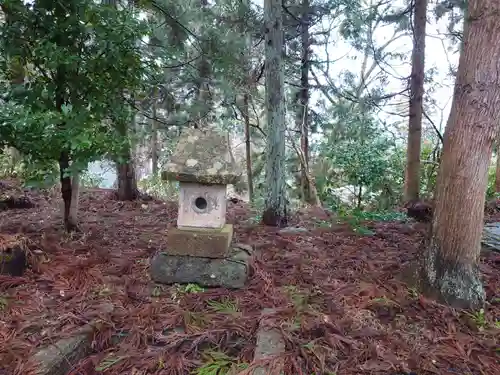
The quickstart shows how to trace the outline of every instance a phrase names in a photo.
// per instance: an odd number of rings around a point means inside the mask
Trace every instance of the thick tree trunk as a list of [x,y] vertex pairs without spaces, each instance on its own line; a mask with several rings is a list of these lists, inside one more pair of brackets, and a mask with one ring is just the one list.
[[420,190],[420,165],[421,143],[421,132],[423,108],[424,81],[425,47],[427,0],[416,0],[414,10],[414,26],[412,61],[412,69],[410,83],[409,122],[408,138],[407,159],[405,178],[405,190],[404,195],[406,201],[418,199]]
[[[133,161],[130,159],[128,160],[130,161],[122,163],[118,163],[117,168],[117,179],[118,183],[117,196],[118,200],[123,201],[129,201],[137,199],[138,195],[137,182],[136,183],[135,171]],[[129,159],[131,157],[130,153],[129,151]]]
[[[118,183],[117,196],[118,200],[123,201],[128,201],[137,199],[138,195],[138,190],[134,164],[134,160],[132,152],[133,148],[130,143],[129,125],[125,123],[116,123],[117,129],[123,140],[127,142],[123,151],[123,160],[118,162],[117,163],[117,185]],[[130,125],[130,129],[135,130],[135,114],[132,119],[132,124]]]
[[500,118],[500,89],[498,76],[500,56],[500,44],[493,42],[500,39],[500,3],[496,0],[469,0],[468,16],[466,20],[463,49],[460,58],[451,112],[445,132],[442,157],[436,189],[435,209],[432,224],[431,234],[423,258],[420,280],[424,292],[456,307],[476,308],[482,305],[485,295],[479,274],[478,265],[483,224],[485,196],[487,185],[487,175],[493,144],[497,135]]
[[283,34],[282,1],[278,0],[264,0],[265,41],[265,84],[267,119],[268,127],[267,131],[266,176],[266,190],[265,209],[263,215],[263,223],[266,225],[282,227],[287,225],[287,206],[285,172],[285,142],[286,134],[284,96],[284,74],[282,57],[283,53]]

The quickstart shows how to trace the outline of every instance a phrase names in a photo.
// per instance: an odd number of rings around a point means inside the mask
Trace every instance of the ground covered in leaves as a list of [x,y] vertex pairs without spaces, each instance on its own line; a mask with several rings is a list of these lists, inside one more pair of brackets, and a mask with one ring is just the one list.
[[[164,246],[164,233],[176,220],[176,204],[153,201],[120,202],[113,200],[108,192],[83,192],[80,207],[83,232],[71,235],[64,234],[61,228],[60,201],[57,195],[27,192],[35,208],[10,209],[0,212],[0,241],[12,240],[12,235],[19,235],[28,251],[31,268],[21,277],[0,276],[0,374],[25,375],[30,373],[29,357],[34,350],[71,334],[86,323],[100,319],[93,341],[94,353],[78,364],[70,374],[117,374],[224,375],[231,368],[244,368],[252,359],[260,313],[263,308],[276,308],[274,323],[282,331],[286,341],[286,375],[334,374],[345,375],[368,374],[500,374],[500,258],[498,253],[485,253],[480,262],[489,301],[484,311],[472,312],[457,311],[429,301],[399,281],[399,272],[417,253],[425,225],[408,222],[365,223],[363,232],[358,226],[340,225],[306,211],[294,216],[292,225],[301,226],[301,230],[283,231],[258,225],[250,209],[243,204],[230,204],[228,221],[235,224],[235,241],[251,245],[254,249],[253,272],[246,288],[236,291],[221,289],[204,290],[195,285],[166,287],[152,284],[147,268],[151,256]],[[111,312],[102,306],[113,304]]]

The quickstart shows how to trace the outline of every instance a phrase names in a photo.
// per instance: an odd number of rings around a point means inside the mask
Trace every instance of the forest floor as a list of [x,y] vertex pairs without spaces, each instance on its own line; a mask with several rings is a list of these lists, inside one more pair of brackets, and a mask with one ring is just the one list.
[[[35,208],[0,211],[0,236],[21,234],[30,250],[32,267],[21,277],[0,276],[0,375],[28,375],[30,371],[27,360],[35,349],[72,334],[78,328],[98,317],[102,320],[93,340],[94,353],[79,363],[70,374],[136,374],[204,374],[197,370],[211,358],[222,366],[221,353],[225,353],[227,363],[247,363],[252,360],[259,315],[263,308],[276,308],[276,323],[286,339],[285,373],[289,375],[428,374],[500,374],[500,253],[485,252],[480,261],[489,303],[483,312],[458,311],[427,300],[401,282],[397,275],[416,255],[425,227],[412,222],[364,223],[373,232],[369,235],[356,232],[347,224],[329,223],[304,212],[293,217],[292,224],[309,230],[295,233],[256,225],[252,210],[243,204],[230,204],[228,221],[235,225],[235,241],[254,247],[253,271],[246,288],[241,290],[207,289],[155,285],[151,282],[148,270],[150,257],[164,244],[164,232],[176,221],[176,204],[156,201],[117,202],[106,192],[82,192],[80,208],[82,233],[68,235],[62,231],[59,198],[48,194],[27,193],[36,204]],[[103,312],[102,306],[107,303],[114,306],[113,312]]]

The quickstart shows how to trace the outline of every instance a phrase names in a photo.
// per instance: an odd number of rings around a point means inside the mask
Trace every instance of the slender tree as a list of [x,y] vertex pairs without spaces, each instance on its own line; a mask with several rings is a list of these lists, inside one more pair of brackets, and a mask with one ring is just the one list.
[[413,35],[412,68],[410,83],[409,120],[407,159],[405,178],[405,201],[418,199],[420,191],[420,163],[422,128],[424,81],[425,51],[426,23],[427,5],[429,0],[414,0],[413,25]]
[[484,213],[485,194],[487,187],[487,174],[493,146],[498,130],[500,119],[500,90],[498,74],[500,67],[500,20],[500,3],[496,0],[469,0],[468,5],[468,15],[465,19],[463,49],[460,57],[452,107],[444,136],[443,153],[436,186],[435,209],[430,236],[424,253],[419,281],[424,292],[442,301],[457,307],[478,307],[483,303],[485,296],[478,268]]
[[300,164],[301,170],[301,186],[303,199],[310,204],[311,200],[310,184],[308,179],[309,167],[309,95],[309,81],[310,59],[309,53],[310,47],[309,22],[310,4],[310,0],[302,0],[301,18],[300,21],[301,36],[300,89],[298,97],[299,104],[297,114],[297,119],[298,129],[301,135],[301,151],[303,156]]
[[286,226],[287,220],[287,207],[285,175],[285,135],[286,131],[285,120],[284,91],[283,42],[283,31],[282,0],[265,0],[264,5],[265,39],[265,89],[268,130],[267,129],[266,170],[266,198],[263,219],[264,224],[272,226]]
[[496,163],[495,182],[495,193],[500,193],[500,136],[498,140],[497,138],[496,153]]

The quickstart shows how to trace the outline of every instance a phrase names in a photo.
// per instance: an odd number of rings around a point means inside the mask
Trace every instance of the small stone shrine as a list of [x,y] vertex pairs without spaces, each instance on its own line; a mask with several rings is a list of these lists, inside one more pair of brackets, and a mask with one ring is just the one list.
[[177,227],[169,229],[166,239],[166,248],[154,257],[151,264],[151,275],[153,280],[159,283],[172,284],[196,283],[203,286],[221,286],[229,288],[242,288],[247,278],[249,254],[242,249],[232,246],[233,226],[226,223],[226,190],[228,184],[234,184],[240,180],[241,173],[232,160],[227,138],[213,130],[204,130],[188,129],[183,132],[171,159],[162,175],[162,179],[179,182],[180,194]]

